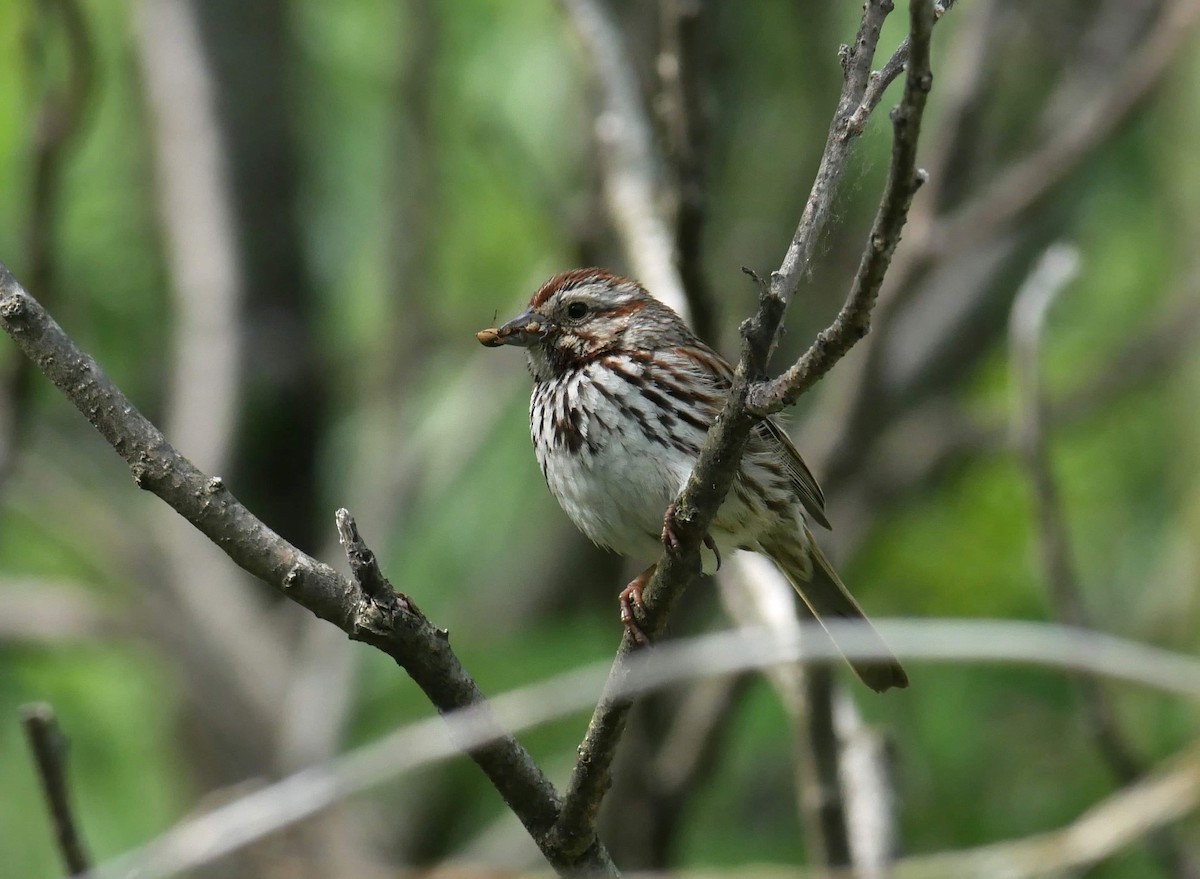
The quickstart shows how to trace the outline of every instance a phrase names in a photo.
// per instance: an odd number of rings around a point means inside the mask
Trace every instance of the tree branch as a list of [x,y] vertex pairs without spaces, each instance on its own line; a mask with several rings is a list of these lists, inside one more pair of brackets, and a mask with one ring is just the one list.
[[832,325],[821,332],[805,354],[781,376],[754,389],[749,402],[750,410],[759,415],[774,413],[793,403],[825,374],[869,329],[871,312],[902,231],[912,199],[927,175],[916,168],[916,152],[922,114],[932,82],[930,67],[930,38],[934,20],[931,6],[920,4],[913,7],[909,55],[904,93],[901,103],[891,114],[894,131],[891,165],[883,199],[880,204],[848,298]]
[[[878,105],[889,86],[906,68],[909,57],[911,42],[910,38],[906,37],[881,69],[871,73],[862,101],[848,121],[844,136],[861,133],[865,128],[867,121]],[[937,0],[934,7],[934,18],[936,22],[955,4],[956,0]]]
[[[1014,401],[1013,427],[1017,446],[1023,457],[1033,490],[1037,527],[1044,573],[1056,617],[1066,624],[1083,627],[1090,623],[1071,557],[1070,541],[1058,488],[1050,464],[1048,437],[1044,428],[1044,403],[1039,365],[1046,314],[1054,301],[1079,272],[1079,253],[1072,247],[1057,244],[1047,250],[1017,294],[1010,317],[1010,360],[1013,377]],[[1077,681],[1092,732],[1107,763],[1120,781],[1128,782],[1141,775],[1144,769],[1119,731],[1113,707],[1095,677],[1080,675]]]
[[66,771],[67,742],[59,727],[53,710],[50,705],[42,703],[22,706],[21,718],[36,764],[53,825],[60,853],[69,875],[74,876],[86,873],[90,868],[90,861],[75,819],[67,784]]
[[[128,463],[138,486],[157,495],[221,548],[236,564],[347,634],[388,654],[409,674],[440,712],[486,704],[483,694],[451,650],[446,632],[433,626],[405,596],[390,592],[373,597],[326,565],[298,550],[260,521],[233,497],[219,477],[208,477],[174,449],[155,426],[145,419],[91,358],[79,349],[36,301],[17,282],[0,263],[0,325]],[[558,817],[558,795],[521,745],[497,726],[494,742],[469,751],[556,869],[563,873],[578,869],[611,874],[616,871],[602,845],[597,840],[568,862],[547,841],[547,833]]]

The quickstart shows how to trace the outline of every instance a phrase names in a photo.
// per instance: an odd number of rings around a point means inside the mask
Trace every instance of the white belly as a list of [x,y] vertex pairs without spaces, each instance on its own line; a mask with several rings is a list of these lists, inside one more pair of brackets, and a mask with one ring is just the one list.
[[[662,410],[613,371],[593,365],[560,382],[535,384],[530,406],[531,433],[538,461],[550,490],[573,522],[593,541],[644,563],[656,560],[662,553],[661,537],[664,513],[680,492],[690,474],[707,428],[676,417],[664,424]],[[757,541],[754,520],[761,521],[762,512],[753,517],[737,484],[721,508],[709,532],[723,556],[742,546],[753,547]],[[701,551],[704,570],[711,573],[716,567],[716,554],[707,549]]]
[[623,554],[646,562],[656,559],[662,551],[660,540],[664,511],[677,496],[694,462],[669,445],[669,432],[658,422],[652,407],[626,394],[619,399],[638,415],[620,409],[595,383],[612,394],[626,391],[601,371],[594,375],[573,377],[562,392],[555,393],[548,384],[536,386],[531,401],[531,432],[540,467],[553,495],[577,526],[593,541]]

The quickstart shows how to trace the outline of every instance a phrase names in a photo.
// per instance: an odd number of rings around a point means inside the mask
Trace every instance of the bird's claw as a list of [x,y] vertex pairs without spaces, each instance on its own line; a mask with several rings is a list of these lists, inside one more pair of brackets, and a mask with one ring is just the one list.
[[722,563],[722,558],[718,547],[710,534],[707,534],[704,539],[704,545],[713,552],[716,562],[716,570],[720,570]]
[[638,615],[645,607],[642,598],[642,594],[654,572],[656,565],[651,565],[626,586],[619,594],[620,618],[622,623],[639,646],[645,646],[649,645],[649,639],[641,628],[638,621]]
[[678,556],[682,548],[682,542],[678,535],[676,528],[676,507],[673,501],[665,511],[661,540],[666,550],[674,556]]
[[[678,557],[682,549],[682,542],[677,532],[676,525],[676,507],[673,501],[665,511],[661,540],[666,550],[674,556]],[[722,560],[719,548],[710,534],[706,534],[703,540],[703,545],[713,552],[716,559],[717,570],[721,568]]]

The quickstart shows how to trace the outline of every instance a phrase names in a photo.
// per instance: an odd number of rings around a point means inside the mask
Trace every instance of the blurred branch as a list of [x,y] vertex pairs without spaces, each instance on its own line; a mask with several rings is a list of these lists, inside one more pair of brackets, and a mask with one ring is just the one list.
[[[839,748],[834,730],[832,670],[827,666],[780,665],[766,671],[788,717],[793,745],[794,785],[797,807],[811,860],[834,868],[851,865],[851,851],[842,786],[839,781]],[[719,579],[722,599],[729,615],[743,628],[764,627],[782,638],[797,632],[797,607],[792,587],[769,560],[758,554],[738,553],[730,561],[730,574]],[[802,618],[811,624],[815,618],[802,606]],[[808,625],[805,632],[819,631],[818,638],[827,638],[819,627]]]
[[53,709],[50,705],[42,703],[22,706],[21,718],[36,764],[44,795],[47,802],[59,850],[69,875],[74,876],[85,874],[90,868],[90,861],[75,819],[67,784],[66,769],[67,741],[58,725]]
[[[227,467],[239,400],[244,274],[235,238],[237,226],[227,154],[216,106],[217,88],[202,41],[193,6],[185,0],[152,0],[138,7],[140,21],[136,40],[146,97],[151,110],[159,213],[166,238],[168,265],[171,271],[175,327],[172,336],[175,354],[168,394],[167,432],[204,466],[223,473]],[[211,571],[203,571],[203,580],[211,580]]]
[[100,605],[81,585],[41,581],[24,581],[0,578],[0,645],[24,644],[41,645],[79,639],[102,640],[128,631],[124,619]]
[[53,282],[53,260],[52,229],[57,205],[58,187],[66,155],[79,134],[95,78],[95,58],[86,20],[78,0],[37,0],[37,16],[44,26],[56,15],[66,44],[67,71],[64,83],[46,86],[37,112],[33,140],[33,169],[32,202],[25,244],[29,275],[42,289],[50,290]]
[[679,813],[694,793],[701,779],[710,774],[719,745],[728,731],[734,708],[746,692],[751,679],[746,674],[740,674],[728,678],[703,681],[690,689],[678,707],[671,725],[649,770],[656,782],[657,793],[655,810],[666,809]]
[[[872,443],[874,450],[863,462],[848,493],[863,495],[863,504],[877,510],[880,504],[927,484],[956,463],[973,456],[996,454],[1011,449],[1012,427],[997,419],[983,420],[967,414],[959,404],[933,401],[910,410],[903,418],[894,420]],[[1042,414],[1045,429],[1070,427],[1092,417],[1123,395],[1145,387],[1192,353],[1200,332],[1200,292],[1193,283],[1177,300],[1145,328],[1127,333],[1116,352],[1106,353],[1095,369],[1088,370],[1083,384],[1046,403]]]
[[675,234],[673,254],[693,328],[700,338],[715,342],[718,328],[716,306],[706,281],[702,256],[708,197],[705,178],[706,122],[703,100],[704,47],[702,37],[705,0],[659,0],[659,16],[662,45],[656,62],[661,86],[656,106],[664,128],[667,160],[672,170],[672,196]]
[[[841,783],[842,773],[840,748],[833,715],[834,685],[832,669],[828,665],[807,667],[800,678],[806,735],[802,744],[801,763],[805,770],[803,784],[798,789],[802,802],[802,813],[813,852],[811,860],[830,868],[830,872],[853,866],[845,792]],[[803,617],[815,619],[804,605],[801,613]]]
[[[144,879],[168,876],[208,863],[312,815],[345,798],[460,753],[461,748],[481,749],[497,735],[497,718],[515,734],[586,708],[606,681],[607,663],[597,662],[467,707],[393,730],[382,739],[292,775],[206,813],[187,818],[154,841],[96,870],[97,877],[124,877],[135,873]],[[895,655],[907,660],[924,659],[961,666],[964,662],[1000,662],[1089,672],[1143,685],[1200,702],[1200,660],[1122,639],[1050,623],[990,620],[921,620],[876,620]],[[682,681],[795,664],[838,661],[843,647],[848,656],[877,657],[877,643],[854,624],[834,625],[837,648],[815,623],[797,624],[788,633],[761,628],[721,632],[669,643],[631,657],[626,665],[628,674],[613,696],[628,698]],[[1103,803],[1082,818],[1092,832],[1104,826],[1098,815],[1117,814],[1127,822],[1110,836],[1094,836],[1088,857],[1099,859],[1134,838],[1146,820],[1150,827],[1184,813],[1200,798],[1200,769],[1190,768],[1182,798],[1177,777],[1164,784],[1160,773]],[[1006,861],[987,855],[996,846],[963,854],[955,864],[1001,868]],[[924,877],[920,872],[900,873],[911,862],[934,861],[943,855],[899,861],[892,876]],[[954,876],[987,875],[966,867]],[[1166,788],[1176,797],[1163,801]],[[1147,811],[1130,808],[1149,804]]]
[[890,878],[897,840],[896,801],[889,751],[884,736],[865,724],[853,699],[842,689],[835,695],[834,724],[840,748],[840,781],[846,803],[845,818],[856,879],[886,879]]
[[210,478],[169,445],[159,430],[143,417],[89,356],[81,352],[33,298],[24,291],[4,266],[0,265],[0,323],[21,349],[89,420],[128,464],[139,487],[152,491],[217,544],[234,562],[319,617],[336,625],[351,637],[380,649],[402,666],[442,713],[474,704],[491,724],[490,744],[470,751],[471,758],[482,768],[556,868],[613,872],[612,864],[598,841],[567,862],[547,841],[547,832],[557,817],[558,795],[520,744],[497,728],[479,689],[450,648],[446,634],[432,625],[403,595],[390,594],[375,600],[327,566],[293,547],[254,516],[232,496],[219,478]]
[[[769,284],[760,281],[760,312],[742,326],[743,352],[726,403],[706,439],[693,471],[673,508],[672,528],[679,541],[679,551],[664,553],[644,594],[646,614],[640,628],[653,640],[661,634],[671,610],[692,578],[699,572],[699,548],[710,522],[731,484],[756,417],[748,402],[752,380],[762,375],[781,328],[784,311],[807,269],[811,254],[830,217],[832,201],[849,153],[849,140],[841,137],[848,119],[862,100],[882,23],[892,6],[885,0],[871,0],[866,5],[854,46],[842,52],[844,83],[818,172],[799,224],[780,270],[772,274]],[[793,399],[825,373],[863,333],[874,296],[920,177],[915,168],[915,145],[932,76],[929,69],[929,41],[933,24],[933,0],[912,0],[910,28],[911,48],[903,99],[892,115],[895,137],[889,180],[849,299],[833,325],[824,331],[799,365],[808,384],[787,380],[785,386],[794,390]],[[565,852],[582,850],[594,837],[595,817],[608,786],[609,768],[628,715],[630,700],[617,695],[627,675],[627,660],[637,645],[627,630],[622,641],[605,690],[591,720],[565,795],[555,836]],[[582,6],[582,0],[570,0],[573,9]],[[614,58],[610,44],[600,47]]]
[[1017,219],[1039,201],[1126,122],[1131,114],[1161,81],[1200,20],[1200,3],[1195,0],[1174,0],[1166,5],[1150,32],[1141,40],[1116,75],[1068,120],[1057,125],[1043,143],[1000,172],[979,195],[935,223],[918,246],[931,257],[956,252],[994,235],[997,230]]
[[[135,44],[144,99],[148,107],[154,160],[154,195],[163,233],[171,299],[171,361],[165,389],[165,433],[206,471],[228,474],[242,393],[245,272],[237,242],[238,222],[232,187],[228,144],[218,114],[219,85],[201,33],[196,4],[186,0],[151,0],[136,7]],[[209,760],[217,784],[235,782],[248,762],[260,767],[278,721],[289,668],[289,649],[276,619],[215,551],[182,522],[171,519],[156,529],[161,575],[154,584],[165,588],[173,615],[181,617],[183,634],[172,639],[183,648],[172,652],[219,684],[216,700],[197,687],[189,690],[189,707],[208,735],[227,721],[229,692],[239,707],[238,737],[247,758]]]
[[[77,0],[38,0],[36,12],[38,28],[34,50],[43,55],[47,53],[47,32],[56,17],[66,44],[67,72],[63,83],[44,84],[32,131],[32,165],[31,201],[25,229],[24,249],[29,275],[36,287],[51,297],[55,282],[53,232],[59,201],[59,185],[68,152],[78,138],[94,79],[95,63],[92,44],[83,12]],[[4,480],[13,462],[22,433],[28,406],[28,390],[32,372],[27,360],[17,359],[0,373],[0,484]]]
[[1195,810],[1200,803],[1200,747],[1194,745],[1164,763],[1146,778],[1127,787],[1095,805],[1069,825],[1058,830],[1022,839],[959,852],[911,857],[897,862],[891,876],[897,879],[1032,879],[1036,877],[1056,877],[1100,863],[1150,833]]
[[599,93],[600,107],[594,123],[599,157],[604,169],[602,183],[606,201],[630,263],[631,273],[660,299],[676,310],[684,312],[686,300],[673,260],[673,236],[658,207],[663,167],[653,147],[653,133],[642,104],[634,66],[625,51],[618,30],[603,6],[595,0],[558,0],[584,48]]
[[[1044,423],[1045,402],[1041,386],[1041,352],[1046,316],[1055,301],[1078,274],[1080,258],[1076,248],[1060,244],[1048,248],[1016,295],[1010,318],[1010,355],[1014,392],[1013,430],[1033,489],[1037,531],[1044,571],[1056,617],[1064,623],[1081,628],[1090,627],[1091,622],[1074,565],[1066,517],[1050,458],[1049,440]],[[1144,775],[1147,765],[1122,730],[1115,707],[1098,677],[1081,673],[1075,681],[1082,700],[1090,732],[1111,772],[1123,784],[1128,784]],[[1160,832],[1149,840],[1151,850],[1172,876],[1197,876],[1187,854],[1171,837]]]

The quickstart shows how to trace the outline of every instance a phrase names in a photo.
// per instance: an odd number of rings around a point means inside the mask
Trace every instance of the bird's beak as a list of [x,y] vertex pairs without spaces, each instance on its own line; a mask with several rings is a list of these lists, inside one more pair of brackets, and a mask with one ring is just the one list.
[[487,347],[498,347],[502,345],[513,345],[523,347],[530,347],[545,337],[550,327],[546,318],[533,311],[527,311],[498,328],[485,329],[476,334],[479,341]]

